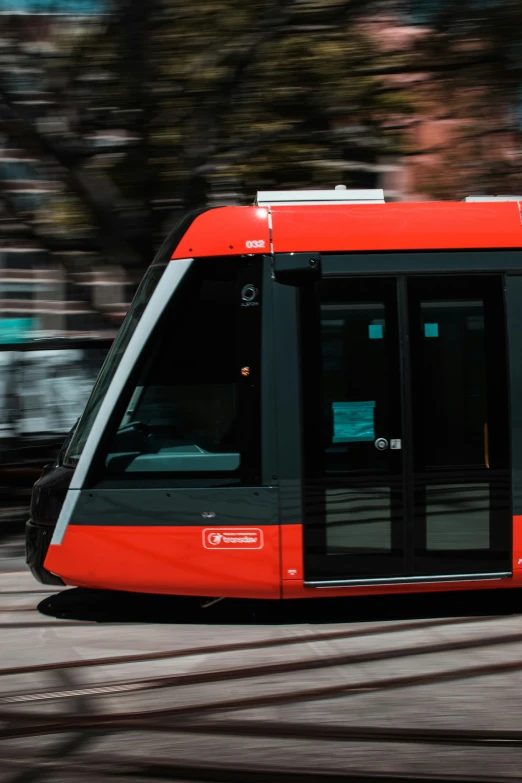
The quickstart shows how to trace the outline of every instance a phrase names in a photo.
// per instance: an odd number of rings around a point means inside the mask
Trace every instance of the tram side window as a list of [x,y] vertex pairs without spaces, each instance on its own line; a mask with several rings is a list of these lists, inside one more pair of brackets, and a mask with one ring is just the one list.
[[196,262],[175,297],[141,358],[141,367],[136,383],[125,393],[128,403],[105,460],[106,475],[133,478],[173,474],[203,478],[207,475],[238,476],[241,463],[240,429],[237,425],[239,402],[236,353],[239,324],[239,308],[235,264],[231,263],[224,267],[214,261],[213,266],[206,262]]

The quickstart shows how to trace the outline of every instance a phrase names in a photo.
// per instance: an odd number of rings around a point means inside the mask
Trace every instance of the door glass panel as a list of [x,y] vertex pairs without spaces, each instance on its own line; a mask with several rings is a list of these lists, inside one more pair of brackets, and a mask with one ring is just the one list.
[[[303,420],[305,440],[305,539],[307,578],[317,576],[346,578],[402,573],[404,568],[401,450],[390,448],[391,439],[400,440],[400,397],[396,287],[392,280],[321,281],[313,293],[302,293],[303,377]],[[384,448],[375,447],[380,438]]]
[[419,440],[423,447],[423,463],[426,467],[435,466],[485,465],[485,430],[487,423],[486,400],[486,359],[483,302],[479,300],[441,301],[420,302],[421,335],[422,345],[420,365],[413,370],[420,374],[423,388],[422,407],[414,425],[421,430]]
[[490,500],[489,485],[479,484],[426,485],[426,549],[431,551],[450,550],[487,550],[490,546],[489,520]]
[[410,280],[408,289],[413,411],[412,432],[414,514],[413,525],[414,554],[413,567],[417,574],[474,573],[510,570],[510,536],[507,372],[502,279],[498,277],[438,278]]
[[375,449],[375,440],[388,430],[389,405],[388,376],[382,372],[387,365],[388,340],[386,333],[385,305],[378,302],[361,303],[321,303],[321,337],[323,373],[323,398],[325,470],[330,473],[372,470],[385,473],[389,468],[388,455]]
[[389,553],[392,549],[392,538],[391,493],[388,488],[374,487],[367,491],[348,488],[326,490],[326,501],[327,550],[329,554],[350,553]]

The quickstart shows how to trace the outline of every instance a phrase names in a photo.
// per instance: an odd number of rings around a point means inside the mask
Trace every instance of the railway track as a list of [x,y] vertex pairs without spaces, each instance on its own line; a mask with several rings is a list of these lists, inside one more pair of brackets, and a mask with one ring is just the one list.
[[[82,764],[44,759],[39,763],[35,763],[36,775],[41,771],[48,774],[68,772],[72,773],[80,779],[92,780],[95,774],[97,780],[130,780],[138,778],[142,780],[190,781],[205,783],[513,783],[513,777],[481,775],[472,776],[456,775],[373,774],[354,769],[342,771],[326,770],[318,768],[295,771],[267,765],[249,766],[239,766],[215,764],[196,764],[173,762],[157,762],[147,759],[131,762],[124,756],[109,755],[98,759],[87,768]],[[17,759],[3,758],[3,764],[14,771],[24,768]]]
[[[415,703],[421,693],[453,684],[462,690],[481,689],[481,682],[496,680],[505,688],[507,679],[522,673],[522,626],[517,616],[507,618],[490,615],[389,621],[335,627],[279,626],[258,627],[261,638],[246,638],[232,625],[229,640],[189,645],[186,637],[168,649],[78,658],[62,656],[50,662],[13,665],[0,667],[0,754],[13,782],[39,780],[60,773],[85,778],[87,770],[99,780],[124,778],[144,780],[239,781],[243,783],[326,783],[330,781],[480,781],[496,783],[517,779],[518,773],[504,775],[490,759],[498,753],[522,754],[522,732],[517,729],[456,725],[441,728],[426,710],[421,726],[401,721],[401,710],[393,722],[372,711],[372,696],[393,704],[393,692]],[[368,757],[395,747],[398,753],[426,757],[443,749],[470,757],[481,774],[467,774],[459,761],[457,774],[428,775],[401,768],[402,762],[390,759],[391,775],[360,761],[362,747]],[[98,631],[115,636],[126,625],[100,625],[72,620],[38,621],[27,611],[27,620],[0,622],[0,629],[56,629],[63,639],[67,628],[85,628],[82,639]],[[273,747],[274,764],[247,763],[235,764],[220,757],[209,763],[208,748],[248,747]],[[14,740],[33,750],[32,777],[21,777],[25,761],[8,753]],[[328,769],[299,763],[300,751],[313,747]],[[151,759],[146,750],[150,742],[159,747],[177,749]],[[125,737],[132,737],[130,758],[120,752]],[[31,601],[39,595],[20,591],[17,600]],[[343,760],[355,753],[354,762],[333,763],[340,751]],[[284,760],[294,753],[298,771]],[[52,750],[37,750],[44,739]],[[207,639],[219,627],[208,625]],[[353,702],[361,717],[354,720]]]
[[[344,699],[350,696],[389,690],[410,688],[522,671],[522,660],[505,663],[499,663],[450,669],[443,672],[365,680],[348,685],[341,685],[273,693],[235,699],[200,702],[180,707],[168,707],[154,710],[136,711],[121,710],[113,713],[104,712],[69,715],[62,721],[37,712],[20,712],[12,713],[0,709],[0,720],[17,724],[14,728],[0,729],[0,740],[16,737],[52,733],[61,733],[77,729],[81,730],[111,727],[118,731],[149,728],[153,731],[199,731],[185,723],[172,724],[172,720],[178,720],[206,718],[210,714],[223,715],[244,710],[261,709],[275,705],[291,705],[321,700]],[[143,689],[143,681],[127,681],[110,685],[102,685],[86,688],[78,687],[54,692],[27,694],[14,694],[2,698],[0,704],[36,703],[46,700],[122,695],[129,694]],[[227,682],[238,675],[236,670],[230,678],[228,672],[212,673],[204,682]],[[158,682],[157,687],[169,688],[174,687],[167,677],[167,683]],[[245,669],[243,680],[247,679],[253,675]],[[522,742],[522,731],[515,734]],[[183,684],[196,684],[192,680]],[[240,727],[233,729],[241,733]]]
[[[185,686],[258,678],[278,674],[285,674],[337,666],[346,666],[415,656],[441,654],[450,651],[472,650],[487,647],[522,643],[522,634],[505,634],[476,640],[465,640],[361,653],[344,654],[282,663],[273,663],[180,675],[128,680],[114,684],[100,684],[93,687],[80,689],[82,695],[100,695]],[[412,680],[414,684],[421,684],[434,677],[446,679],[472,677],[488,674],[522,670],[522,661],[494,664],[482,667],[471,667],[446,672],[436,675],[424,675],[379,681],[352,686],[336,686],[332,694],[345,694],[348,688],[355,691],[391,687],[397,682],[404,687]],[[333,635],[319,634],[314,637],[259,641],[247,644],[222,645],[217,648],[198,648],[186,651],[166,651],[148,656],[135,656],[131,660],[147,661],[201,655],[214,653],[280,647],[314,641],[324,641],[324,637],[331,639]],[[40,667],[14,667],[10,669],[0,670],[0,676],[35,673],[73,668],[112,665],[130,661],[129,656],[118,659],[100,659],[84,662],[79,661],[50,664]],[[47,692],[19,693],[0,697],[0,705],[54,700],[78,695],[78,689]],[[234,709],[235,701],[230,708],[225,701],[219,705],[219,710]],[[317,694],[321,695],[326,691],[319,689]],[[305,691],[305,696],[316,691]],[[299,698],[299,694],[293,694],[293,699]],[[335,635],[335,639],[347,637]]]
[[[209,655],[228,652],[241,652],[251,650],[287,646],[325,641],[346,640],[389,633],[394,633],[467,624],[471,622],[487,622],[496,619],[488,616],[481,618],[457,618],[414,621],[385,624],[378,628],[373,626],[356,630],[319,632],[244,642],[199,646],[149,653],[77,660],[4,668],[0,668],[0,677],[18,674],[28,674],[61,669],[94,667],[130,663],[155,661],[197,655]],[[79,621],[74,625],[81,626]]]

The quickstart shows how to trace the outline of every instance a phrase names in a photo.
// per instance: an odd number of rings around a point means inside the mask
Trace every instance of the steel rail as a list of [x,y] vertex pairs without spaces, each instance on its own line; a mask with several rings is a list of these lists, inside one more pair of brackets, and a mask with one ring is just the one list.
[[[195,783],[515,783],[519,779],[514,776],[470,775],[419,775],[414,773],[380,772],[353,769],[345,770],[305,769],[263,765],[236,766],[219,763],[206,764],[188,761],[182,762],[175,760],[155,761],[148,759],[138,759],[109,754],[90,759],[88,763],[79,759],[51,759],[31,760],[31,769],[48,773],[66,772],[92,779],[95,774],[97,780],[116,778],[138,778],[142,781],[146,780],[191,781]],[[8,758],[1,760],[9,768],[21,769],[25,762]]]
[[[322,725],[279,721],[226,721],[163,723],[123,717],[117,720],[103,716],[91,716],[78,721],[73,721],[69,731],[97,732],[101,730],[112,733],[137,731],[162,734],[190,734],[216,736],[247,737],[326,742],[405,744],[471,747],[522,747],[522,730],[450,729],[426,728]],[[29,735],[25,734],[10,734],[7,738]],[[58,723],[48,724],[51,729],[58,727]],[[48,733],[64,733],[57,729]]]
[[389,624],[346,631],[330,631],[275,638],[267,638],[245,642],[236,642],[145,653],[116,656],[10,667],[0,669],[0,676],[39,673],[61,669],[83,668],[132,663],[146,662],[192,656],[203,656],[220,653],[272,648],[315,642],[360,638],[368,636],[378,636],[390,633],[413,631],[439,627],[491,622],[498,619],[497,615],[477,618],[472,617],[431,620]]
[[133,693],[137,691],[225,682],[328,668],[334,666],[351,666],[367,663],[465,650],[480,649],[486,647],[522,643],[522,633],[501,635],[493,637],[444,642],[357,653],[345,653],[294,661],[260,664],[249,666],[182,674],[130,679],[114,682],[85,685],[70,689],[47,691],[29,691],[11,693],[0,697],[0,704],[10,704],[54,700],[78,695],[95,696]]
[[522,670],[522,661],[515,661],[453,669],[441,672],[368,680],[346,685],[338,684],[282,693],[276,693],[253,696],[137,712],[120,712],[67,716],[67,721],[57,721],[55,716],[45,713],[0,711],[0,721],[19,725],[0,729],[0,740],[16,737],[30,736],[84,729],[94,721],[97,727],[116,727],[130,724],[144,728],[141,722],[149,723],[161,732],[161,722],[199,718],[210,715],[278,705],[344,698],[363,693],[372,693],[395,689],[408,688],[507,673]]

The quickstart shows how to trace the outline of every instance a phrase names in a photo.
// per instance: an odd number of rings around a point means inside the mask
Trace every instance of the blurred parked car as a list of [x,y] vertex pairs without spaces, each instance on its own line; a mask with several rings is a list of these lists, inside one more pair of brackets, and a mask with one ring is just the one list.
[[112,341],[108,338],[82,338],[41,339],[20,344],[0,345],[0,533],[20,529],[27,517],[32,487],[41,474],[43,467],[54,460],[67,434],[74,425],[81,413]]

